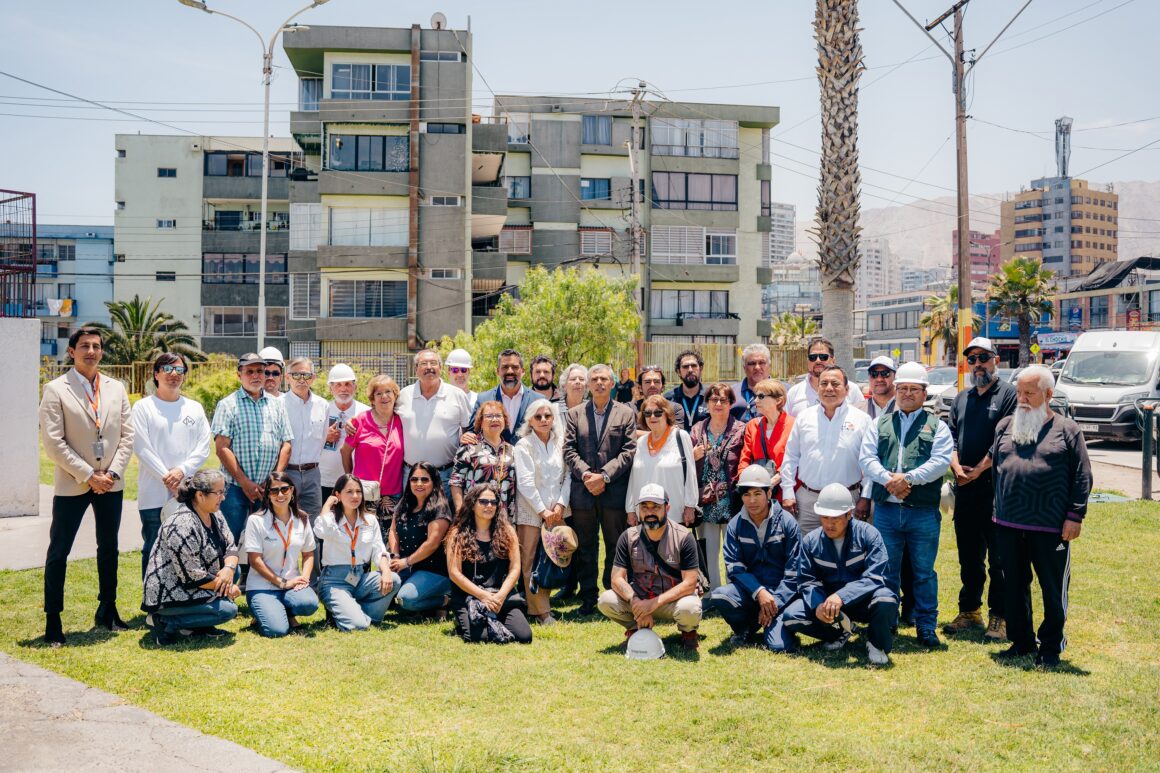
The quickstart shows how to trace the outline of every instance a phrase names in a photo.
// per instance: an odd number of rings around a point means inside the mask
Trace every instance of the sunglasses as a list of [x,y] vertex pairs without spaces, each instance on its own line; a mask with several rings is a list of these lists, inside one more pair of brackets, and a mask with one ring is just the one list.
[[664,416],[665,412],[661,409],[652,409],[648,410],[643,410],[643,416],[651,418],[658,418]]
[[967,362],[972,365],[976,364],[978,362],[985,363],[990,361],[993,357],[993,355],[989,353],[979,353],[981,354],[967,356]]
[[175,373],[181,375],[187,373],[187,367],[179,365],[166,364],[159,367],[163,373],[170,374]]
[[893,375],[893,371],[887,370],[872,370],[867,374],[872,378],[886,378]]
[[409,479],[411,483],[431,483],[432,479],[430,477],[422,476],[416,476]]
[[312,378],[316,375],[311,372],[293,372],[288,375],[291,379],[299,381],[305,381]]
[[482,499],[482,498],[476,501],[480,506],[485,507],[498,507],[498,500],[494,499]]
[[820,361],[825,362],[830,359],[830,355],[827,353],[811,353],[806,356],[810,362]]
[[278,487],[271,487],[269,491],[271,495],[278,496],[286,494],[292,490],[292,486],[282,486]]
[[470,373],[470,368],[458,367],[452,366],[448,366],[449,373],[457,375],[460,374],[466,374]]
[[538,414],[532,417],[534,420],[541,421],[545,421],[552,420],[553,416],[550,414]]
[[755,400],[759,400],[769,398],[773,398],[774,395],[767,393],[763,393],[759,392],[754,394]]
[[268,377],[280,377],[283,373],[279,370],[265,370],[264,375]]

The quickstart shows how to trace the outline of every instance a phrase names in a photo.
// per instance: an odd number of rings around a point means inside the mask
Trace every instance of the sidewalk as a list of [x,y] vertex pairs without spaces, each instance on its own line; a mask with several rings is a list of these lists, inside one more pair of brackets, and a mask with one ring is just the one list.
[[[0,518],[0,570],[37,568],[44,565],[48,546],[52,507],[52,486],[40,484],[39,516]],[[123,506],[119,542],[121,552],[140,550],[143,544],[140,532],[140,518],[135,500],[125,500]],[[85,516],[70,555],[70,560],[96,557],[95,527],[91,509]]]

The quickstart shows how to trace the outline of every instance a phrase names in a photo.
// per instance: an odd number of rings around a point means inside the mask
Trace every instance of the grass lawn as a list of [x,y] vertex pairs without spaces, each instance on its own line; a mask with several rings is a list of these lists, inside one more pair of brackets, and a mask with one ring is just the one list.
[[[1160,504],[1095,505],[1075,550],[1065,666],[1056,672],[1000,665],[990,657],[1003,647],[962,636],[942,651],[924,652],[913,646],[913,629],[903,631],[888,669],[869,669],[861,639],[835,655],[809,645],[802,656],[780,657],[755,649],[727,650],[728,629],[718,617],[705,621],[699,656],[677,652],[675,628],[661,627],[671,655],[661,662],[639,663],[623,659],[620,626],[599,619],[576,623],[565,607],[563,624],[536,630],[531,646],[467,646],[453,636],[450,624],[400,622],[392,613],[380,630],[346,635],[311,624],[307,634],[271,642],[246,629],[245,616],[228,626],[237,636],[158,650],[140,629],[114,636],[89,630],[97,582],[93,560],[71,564],[65,625],[71,645],[58,651],[40,647],[42,571],[0,572],[0,650],[103,689],[188,726],[226,738],[298,768],[317,770],[672,769],[692,770],[751,769],[858,770],[1023,768],[1053,770],[1154,768],[1160,758],[1160,599],[1155,580]],[[939,566],[942,621],[953,616],[958,585],[952,529],[945,519]],[[140,601],[137,559],[128,555],[121,563],[122,613],[131,612]]]

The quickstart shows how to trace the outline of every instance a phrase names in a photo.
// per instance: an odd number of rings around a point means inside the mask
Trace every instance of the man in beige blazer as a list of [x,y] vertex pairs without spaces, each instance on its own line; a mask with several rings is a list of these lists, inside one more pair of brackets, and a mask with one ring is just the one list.
[[44,451],[56,465],[52,518],[45,570],[46,643],[56,647],[65,644],[60,615],[63,607],[67,560],[85,512],[91,506],[95,515],[99,582],[99,604],[94,623],[111,631],[127,629],[116,610],[119,529],[122,509],[124,474],[134,446],[128,395],[123,384],[98,372],[103,352],[103,334],[95,328],[79,328],[69,339],[68,353],[75,367],[46,385],[38,413]]

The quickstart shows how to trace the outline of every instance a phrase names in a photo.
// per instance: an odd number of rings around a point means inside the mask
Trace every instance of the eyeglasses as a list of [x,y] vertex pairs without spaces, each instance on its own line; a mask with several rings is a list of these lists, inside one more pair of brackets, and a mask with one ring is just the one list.
[[431,483],[432,479],[426,476],[417,476],[409,478],[410,482],[415,483]]
[[210,496],[225,497],[225,490],[223,489],[221,490],[212,490],[207,492],[203,492],[205,495]]
[[868,372],[868,375],[872,378],[887,378],[892,375],[893,375],[893,371],[888,370],[884,369],[877,369]]
[[264,375],[268,377],[280,377],[283,373],[279,370],[265,370]]
[[269,493],[274,496],[280,496],[286,494],[292,490],[292,486],[281,486],[279,487],[272,487],[269,489]]
[[175,374],[181,375],[187,373],[187,367],[179,365],[166,364],[159,367],[163,373],[170,374]]
[[498,507],[498,500],[494,499],[481,499],[476,500],[478,504],[483,507]]
[[504,420],[505,418],[504,414],[488,413],[490,414],[485,414],[481,417],[485,420]]
[[810,362],[820,361],[825,362],[830,359],[830,355],[827,353],[811,353],[806,356]]
[[642,412],[645,417],[654,418],[658,418],[664,416],[665,412],[661,409],[651,409],[649,410],[645,410]]
[[553,416],[550,414],[538,414],[532,417],[534,420],[541,421],[545,421],[552,420]]
[[976,354],[967,356],[967,362],[972,365],[976,364],[978,362],[985,363],[990,361],[994,355],[987,353]]
[[770,361],[762,359],[758,359],[756,360],[750,360],[745,363],[745,367],[753,367],[768,366]]
[[755,400],[760,400],[768,398],[773,398],[774,396],[773,394],[759,392],[754,394]]
[[731,402],[727,397],[719,396],[714,396],[709,398],[707,402],[711,404],[730,404]]
[[291,379],[299,381],[305,381],[311,379],[316,375],[312,372],[292,372],[288,375]]
[[449,366],[448,369],[449,373],[454,375],[463,374],[470,374],[470,368],[463,367]]

